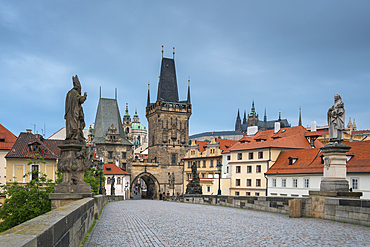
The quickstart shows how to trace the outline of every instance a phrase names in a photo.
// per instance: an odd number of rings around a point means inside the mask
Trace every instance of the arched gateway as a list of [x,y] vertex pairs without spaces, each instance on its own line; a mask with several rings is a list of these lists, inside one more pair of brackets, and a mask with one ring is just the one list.
[[155,176],[154,177],[151,173],[145,172],[143,172],[138,175],[132,180],[130,189],[131,193],[130,194],[133,199],[141,199],[139,198],[148,199],[157,199],[159,196],[159,183]]

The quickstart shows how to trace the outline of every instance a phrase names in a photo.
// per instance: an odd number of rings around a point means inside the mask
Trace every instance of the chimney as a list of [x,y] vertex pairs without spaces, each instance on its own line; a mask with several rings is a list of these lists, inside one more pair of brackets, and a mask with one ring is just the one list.
[[256,134],[258,131],[258,126],[249,126],[247,129],[247,136],[253,135],[252,136]]
[[278,131],[279,133],[280,127],[280,122],[275,122],[274,133],[275,135]]
[[316,121],[311,121],[311,132],[315,132],[316,130]]
[[32,134],[32,130],[30,129],[26,129],[26,133],[28,133]]

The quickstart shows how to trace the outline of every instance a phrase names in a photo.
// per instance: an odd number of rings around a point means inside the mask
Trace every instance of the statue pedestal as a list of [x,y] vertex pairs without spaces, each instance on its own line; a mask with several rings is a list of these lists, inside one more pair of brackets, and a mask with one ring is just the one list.
[[84,174],[89,168],[89,164],[86,143],[82,142],[74,141],[64,141],[63,145],[59,146],[62,154],[61,158],[58,162],[58,170],[62,172],[63,176],[63,180],[61,184],[55,186],[54,193],[49,195],[49,199],[51,199],[52,209],[54,209],[74,201],[82,199],[88,197],[92,197],[91,186],[87,184],[84,180]]
[[320,191],[347,192],[349,191],[349,184],[346,178],[347,173],[346,172],[346,166],[347,158],[346,153],[352,148],[342,144],[334,143],[330,143],[321,148],[324,158],[324,162],[323,179],[320,185]]

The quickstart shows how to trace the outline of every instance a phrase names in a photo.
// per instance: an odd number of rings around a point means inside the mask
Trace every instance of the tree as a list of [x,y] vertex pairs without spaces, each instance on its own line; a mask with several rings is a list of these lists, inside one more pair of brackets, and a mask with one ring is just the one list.
[[[91,191],[95,193],[93,194],[96,195],[99,193],[100,181],[100,171],[94,167],[92,167],[87,171],[85,172],[84,177],[84,181],[91,186]],[[103,175],[102,177],[102,182],[106,181],[105,180],[105,178]]]
[[[24,222],[47,212],[51,210],[51,203],[49,199],[49,194],[53,192],[55,184],[51,179],[47,179],[46,174],[40,173],[40,175],[36,180],[31,180],[24,185],[22,185],[16,182],[10,185],[9,184],[1,185],[2,191],[1,195],[6,195],[7,198],[4,203],[0,211],[0,218],[3,220],[0,224],[0,232],[2,232]],[[28,160],[28,165],[35,164],[46,163],[43,157],[38,154],[36,154]],[[24,175],[24,177],[30,176],[32,173],[36,173],[39,171],[31,171]]]

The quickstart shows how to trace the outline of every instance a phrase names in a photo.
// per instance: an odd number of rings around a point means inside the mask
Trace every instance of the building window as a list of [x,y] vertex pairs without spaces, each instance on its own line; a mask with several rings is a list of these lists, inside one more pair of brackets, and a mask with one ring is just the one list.
[[111,182],[111,178],[109,176],[107,179],[107,184],[110,184]]
[[250,187],[251,185],[251,179],[247,179],[247,186]]
[[32,180],[38,180],[39,174],[39,166],[37,165],[32,165],[31,170],[32,168]]
[[204,159],[203,164],[203,166],[201,167],[206,168],[206,161]]
[[250,192],[246,192],[246,196],[250,196]]
[[207,192],[210,192],[211,187],[209,186],[207,186]]
[[256,173],[261,173],[261,165],[257,165],[256,168]]
[[259,192],[255,192],[255,196],[260,196],[260,193]]
[[122,163],[122,169],[126,171],[126,163]]
[[240,195],[239,191],[235,191],[235,196],[239,196]]
[[297,179],[295,178],[293,178],[293,188],[297,188]]
[[261,179],[256,179],[256,187],[261,187]]
[[213,154],[215,153],[215,149],[210,149],[210,153]]
[[258,157],[259,159],[263,159],[263,152],[261,151],[262,152],[258,152]]
[[272,179],[272,187],[276,187],[276,179],[274,179],[276,178]]
[[231,156],[229,154],[227,157],[227,160],[231,160]]
[[196,161],[197,164],[197,168],[200,168],[200,161]]
[[236,183],[235,184],[236,186],[240,186],[240,179],[236,179]]
[[176,154],[172,154],[172,165],[175,165],[176,163],[177,158],[176,160]]
[[286,179],[284,179],[286,178],[282,179],[282,187],[286,187]]
[[191,173],[187,173],[187,180],[190,180],[191,178]]
[[237,155],[237,159],[240,160],[242,160],[242,153],[238,153]]
[[226,173],[229,173],[229,166],[227,166]]
[[309,180],[310,179],[306,178],[304,180],[304,188],[309,188]]
[[113,158],[113,151],[108,151],[108,158],[111,159]]
[[191,150],[191,155],[195,155],[195,150],[193,150],[192,152]]
[[250,152],[249,155],[249,160],[253,159],[253,152]]
[[252,173],[252,166],[247,166],[247,173]]
[[352,178],[351,181],[351,188],[354,190],[358,190],[358,178]]
[[201,178],[205,178],[205,173],[201,173]]
[[236,166],[236,173],[241,173],[241,166]]
[[126,159],[126,152],[122,152],[121,155],[122,153],[122,159]]
[[191,168],[191,161],[188,161],[188,166],[186,167]]
[[213,160],[210,160],[210,168],[213,167]]
[[117,184],[121,184],[121,178],[119,176],[117,179]]

